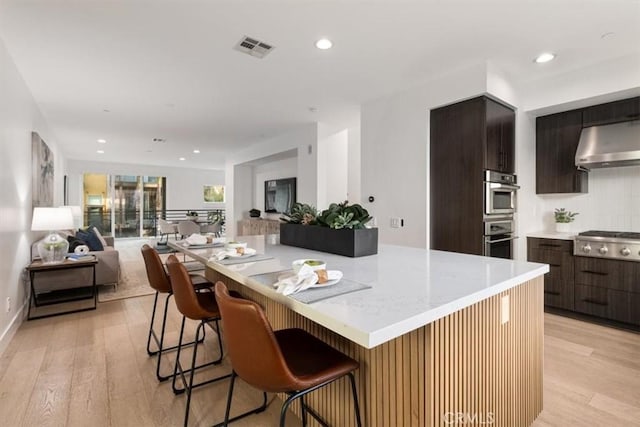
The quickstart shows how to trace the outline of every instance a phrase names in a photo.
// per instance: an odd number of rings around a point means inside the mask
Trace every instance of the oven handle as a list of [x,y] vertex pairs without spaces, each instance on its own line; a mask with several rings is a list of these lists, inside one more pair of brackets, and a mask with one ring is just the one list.
[[515,185],[498,183],[490,182],[486,182],[491,185],[490,186],[491,189],[500,189],[515,190],[519,190],[521,186]]
[[495,240],[491,240],[490,237],[485,237],[485,243],[499,243],[512,240],[519,238],[518,236],[513,236],[515,237],[511,237]]

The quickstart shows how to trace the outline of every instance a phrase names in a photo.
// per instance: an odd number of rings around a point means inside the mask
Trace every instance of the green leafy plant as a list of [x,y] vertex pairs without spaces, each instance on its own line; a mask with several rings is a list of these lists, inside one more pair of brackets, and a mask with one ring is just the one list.
[[563,208],[557,208],[554,213],[555,217],[555,222],[558,223],[569,223],[573,222],[578,214],[574,212],[568,211]]
[[295,224],[312,225],[316,224],[317,210],[312,205],[300,203],[294,203],[291,208],[289,212],[286,212],[279,218],[283,221],[291,224]]
[[318,225],[328,227],[335,229],[362,229],[372,219],[368,212],[368,211],[358,204],[349,205],[347,200],[339,204],[333,203],[316,218]]

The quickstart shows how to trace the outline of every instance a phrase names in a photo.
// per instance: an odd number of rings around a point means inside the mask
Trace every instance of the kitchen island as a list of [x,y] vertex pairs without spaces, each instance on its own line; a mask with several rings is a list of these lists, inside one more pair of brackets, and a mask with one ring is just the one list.
[[[349,258],[278,244],[277,236],[255,236],[240,239],[270,258],[230,265],[208,260],[219,248],[192,249],[173,242],[171,246],[206,264],[206,276],[210,281],[222,280],[232,289],[257,302],[265,309],[274,329],[299,326],[361,362],[357,376],[363,420],[367,426],[435,426],[451,424],[514,426],[530,425],[542,409],[543,311],[543,275],[549,270],[547,265],[380,244],[378,255],[358,258]],[[309,304],[282,295],[258,279],[268,274],[290,270],[292,261],[301,257],[326,260],[328,269],[343,271],[345,279],[372,287]],[[309,402],[331,425],[349,426],[354,424],[348,384],[341,381],[309,396]]]

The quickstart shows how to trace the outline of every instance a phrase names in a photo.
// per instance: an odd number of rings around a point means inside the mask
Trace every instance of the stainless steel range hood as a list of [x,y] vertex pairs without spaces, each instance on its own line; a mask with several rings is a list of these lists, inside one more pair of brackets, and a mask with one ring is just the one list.
[[575,157],[575,164],[578,168],[585,169],[640,165],[640,120],[634,121],[584,128],[581,134]]

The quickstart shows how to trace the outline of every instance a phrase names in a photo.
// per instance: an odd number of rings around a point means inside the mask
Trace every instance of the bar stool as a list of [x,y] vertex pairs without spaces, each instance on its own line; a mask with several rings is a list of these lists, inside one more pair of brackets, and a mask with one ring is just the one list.
[[[156,374],[157,379],[162,382],[170,378],[173,375],[162,375],[160,372],[162,354],[177,349],[177,345],[164,348],[164,340],[169,300],[173,294],[169,278],[158,253],[155,249],[146,244],[141,247],[141,252],[144,260],[148,280],[150,285],[155,291],[154,304],[150,324],[147,343],[147,352],[149,356],[158,355]],[[166,294],[160,338],[154,329],[154,324],[159,294]],[[189,277],[193,287],[200,290],[207,290],[211,291],[213,284],[200,275],[194,274]],[[152,337],[155,342],[157,350],[151,350],[151,343]],[[191,342],[184,345],[191,345],[195,342]]]
[[[175,394],[187,393],[187,398],[184,421],[184,427],[188,425],[189,412],[192,389],[230,377],[232,374],[227,374],[194,384],[195,370],[204,367],[219,364],[224,356],[219,324],[220,314],[213,292],[196,292],[194,288],[190,283],[187,268],[172,254],[166,262],[177,308],[183,315],[177,354],[172,383],[172,387]],[[197,350],[198,346],[194,345],[190,369],[185,370],[180,361],[181,350],[184,346],[183,341],[186,318],[198,321],[195,337],[195,341],[199,341],[201,329],[203,338],[206,324],[211,322],[215,323],[219,347],[219,358],[196,367]],[[182,382],[183,388],[178,388],[175,383],[178,375]],[[240,294],[234,293],[235,297],[241,298]],[[185,374],[189,375],[188,382]]]
[[304,400],[305,395],[337,380],[346,375],[350,379],[357,425],[361,427],[361,420],[355,381],[353,373],[359,366],[358,362],[301,329],[286,329],[273,331],[263,310],[257,303],[248,300],[235,298],[230,295],[225,284],[218,281],[215,285],[215,294],[222,317],[225,343],[227,347],[232,367],[232,371],[224,422],[218,425],[225,426],[239,417],[229,419],[230,410],[235,379],[237,375],[247,383],[264,392],[283,392],[289,395],[281,408],[280,426],[284,427],[286,415],[289,405],[295,400],[300,398],[303,425],[307,426],[307,412],[322,425],[328,425],[317,413],[307,406]]

